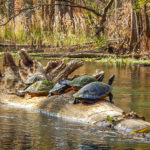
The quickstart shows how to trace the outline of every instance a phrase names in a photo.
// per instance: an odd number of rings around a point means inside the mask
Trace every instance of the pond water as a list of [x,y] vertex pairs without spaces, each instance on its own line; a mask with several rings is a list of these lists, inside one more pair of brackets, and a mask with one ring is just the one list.
[[[136,149],[141,150],[146,150],[150,149],[150,143],[144,141],[120,138],[112,131],[106,131],[97,127],[93,126],[89,126],[86,124],[82,124],[71,122],[66,121],[59,118],[55,118],[27,110],[0,105],[0,150],[58,150],[111,150],[132,150]],[[105,70],[105,75],[104,82],[107,82],[110,75],[115,73],[116,77],[113,86],[114,103],[121,108],[127,112],[131,111],[131,110],[136,112],[140,115],[145,117],[147,121],[150,121],[150,67],[143,67],[136,65],[104,64],[106,63],[93,63],[87,62],[84,66],[78,69],[74,74],[94,73],[96,69]],[[46,65],[47,60],[41,62]]]

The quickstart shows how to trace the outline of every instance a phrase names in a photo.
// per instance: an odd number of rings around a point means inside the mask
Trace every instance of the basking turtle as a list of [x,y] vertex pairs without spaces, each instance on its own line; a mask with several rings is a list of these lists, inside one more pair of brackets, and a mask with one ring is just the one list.
[[101,74],[98,78],[98,79],[95,78],[91,76],[87,75],[81,76],[76,78],[68,83],[69,86],[74,87],[72,88],[76,91],[83,87],[84,86],[92,82],[98,81],[101,82],[103,80],[104,76],[104,74]]
[[24,82],[26,85],[30,85],[36,82],[37,81],[44,80],[44,77],[40,75],[34,75],[30,77]]
[[69,81],[70,80],[66,80],[64,79],[62,80],[61,80],[55,84],[55,85],[49,92],[49,93],[48,97],[54,95],[59,95],[70,91],[71,89],[72,91],[72,87],[68,85]]
[[53,88],[54,84],[52,81],[46,80],[40,80],[42,81],[37,81],[31,85],[27,88],[23,90],[16,90],[16,94],[20,96],[24,96],[26,94],[33,96],[31,97],[38,96],[44,96],[48,95],[49,91],[49,90]]
[[64,88],[59,90],[59,94],[65,93],[64,92],[64,90],[67,91],[67,87],[70,89],[68,91],[72,90],[72,89],[76,91],[77,91],[81,88],[87,84],[91,83],[92,82],[98,81],[101,82],[102,81],[104,77],[104,73],[100,75],[97,79],[93,77],[88,75],[84,75],[76,78],[71,81],[70,81],[66,84],[66,88],[65,86]]
[[111,101],[112,103],[113,96],[111,92],[112,91],[112,87],[111,86],[114,80],[115,76],[116,75],[112,75],[109,79],[108,84],[107,84],[100,82],[93,82],[86,85],[82,88],[76,93],[73,96],[75,97],[74,104],[78,103],[80,99],[81,102],[82,100],[87,103],[94,103],[96,99],[97,100],[102,99],[108,96],[109,96],[110,103]]

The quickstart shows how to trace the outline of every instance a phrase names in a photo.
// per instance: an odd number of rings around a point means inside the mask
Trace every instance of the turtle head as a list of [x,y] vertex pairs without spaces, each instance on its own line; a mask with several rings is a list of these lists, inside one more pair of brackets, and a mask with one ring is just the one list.
[[58,91],[58,95],[60,95],[64,93],[66,93],[74,89],[70,86],[66,84],[65,86]]
[[104,78],[104,73],[100,75],[97,79],[99,82],[103,82],[102,81]]
[[113,75],[115,74],[111,75],[108,81],[108,84],[111,85],[112,85],[113,81],[114,81],[115,75]]

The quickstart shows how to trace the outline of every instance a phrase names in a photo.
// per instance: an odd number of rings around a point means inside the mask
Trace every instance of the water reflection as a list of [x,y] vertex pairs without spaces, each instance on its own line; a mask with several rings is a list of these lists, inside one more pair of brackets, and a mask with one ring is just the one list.
[[132,148],[138,148],[143,150],[149,144],[139,143],[138,144],[136,140],[121,139],[117,137],[115,132],[111,131],[106,131],[102,128],[86,125],[88,124],[82,124],[71,122],[67,122],[67,121],[55,118],[52,118],[48,116],[20,109],[13,108],[1,105],[0,108],[0,114],[5,117],[0,117],[0,149],[5,150],[24,150],[28,149],[33,150],[62,150],[85,150],[83,149],[90,150],[106,150],[112,149],[112,150]]

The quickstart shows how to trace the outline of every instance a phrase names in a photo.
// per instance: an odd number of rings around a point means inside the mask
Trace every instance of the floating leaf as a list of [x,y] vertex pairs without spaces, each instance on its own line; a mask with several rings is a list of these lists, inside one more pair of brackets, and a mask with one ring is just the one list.
[[141,133],[150,132],[150,126],[144,128],[131,131],[130,134]]

